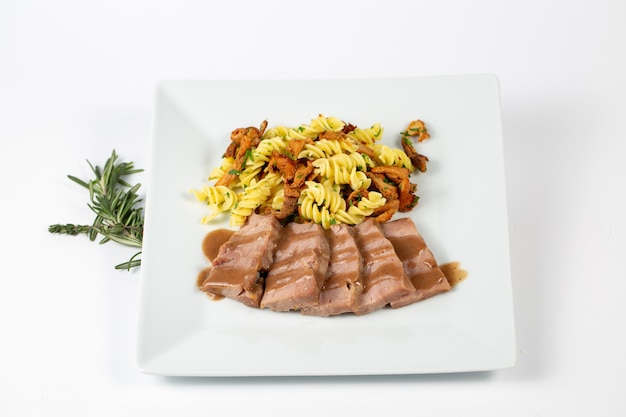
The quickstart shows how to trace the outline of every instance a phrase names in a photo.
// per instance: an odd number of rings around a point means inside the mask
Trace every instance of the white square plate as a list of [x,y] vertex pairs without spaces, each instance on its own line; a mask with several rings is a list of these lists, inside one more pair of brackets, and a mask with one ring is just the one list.
[[[509,258],[509,249],[498,80],[490,75],[377,79],[284,81],[166,81],[158,84],[147,197],[139,311],[138,360],[140,369],[149,374],[192,376],[319,375],[394,374],[458,372],[499,369],[515,365],[515,341]],[[334,116],[363,128],[379,122],[385,129],[382,143],[400,148],[399,134],[412,119],[424,119],[432,138],[415,146],[430,159],[428,172],[414,176],[421,202],[410,214],[440,264],[458,260],[470,276],[448,293],[396,310],[384,309],[365,316],[311,317],[249,308],[232,300],[212,301],[196,288],[196,276],[207,264],[201,250],[201,240],[208,231],[228,224],[202,225],[199,219],[208,212],[188,191],[193,188],[200,188],[228,145],[231,131],[238,127],[257,126],[266,119],[270,126],[308,123],[319,114]]]

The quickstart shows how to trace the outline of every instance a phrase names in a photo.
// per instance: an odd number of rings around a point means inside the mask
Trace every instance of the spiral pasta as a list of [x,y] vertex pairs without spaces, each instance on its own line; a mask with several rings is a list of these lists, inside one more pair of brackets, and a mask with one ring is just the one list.
[[246,166],[246,168],[240,173],[239,178],[240,184],[244,187],[248,187],[254,179],[256,179],[263,169],[267,161],[263,161],[262,159],[255,159],[254,161],[250,160]]
[[252,158],[254,162],[263,161],[268,162],[274,151],[282,152],[287,147],[288,141],[287,137],[281,136],[274,136],[267,138],[263,139],[256,148],[252,152]]
[[341,211],[336,213],[335,218],[344,223],[354,225],[362,222],[367,217],[371,215],[377,209],[381,207],[386,203],[386,199],[379,192],[370,192],[366,198],[362,198],[356,205],[351,205],[347,211]]
[[354,139],[359,142],[365,144],[370,145],[377,141],[381,139],[384,131],[383,127],[378,123],[366,129],[357,128],[347,134],[349,137]]
[[390,166],[407,168],[411,171],[415,170],[414,169],[413,164],[408,156],[403,150],[391,148],[385,145],[381,144],[374,144],[373,147],[376,157],[384,164],[382,165]]
[[321,132],[328,131],[337,132],[342,130],[345,125],[346,124],[336,117],[326,117],[320,114],[318,117],[311,120],[310,124],[302,124],[295,128],[291,128],[284,126],[278,126],[270,129],[264,134],[264,138],[283,137],[289,139],[315,139]]
[[364,172],[367,168],[368,164],[363,155],[357,152],[353,152],[348,154],[342,153],[326,158],[320,158],[312,162],[317,175],[327,179],[331,179],[337,184],[349,184],[353,190],[367,188],[371,185],[371,180],[366,176]]
[[[212,169],[208,179],[217,181],[216,185],[192,191],[198,200],[208,205],[212,213],[202,218],[203,223],[209,222],[221,213],[229,212],[231,225],[235,226],[242,225],[248,216],[257,211],[299,217],[299,221],[311,221],[328,228],[334,223],[358,224],[384,206],[388,200],[379,191],[387,187],[384,181],[393,181],[399,175],[404,175],[404,182],[415,168],[406,152],[380,143],[384,130],[379,122],[364,130],[346,123],[335,117],[327,117],[320,114],[308,123],[292,127],[280,125],[266,129],[268,123],[264,122],[261,128],[238,129],[233,131],[257,134],[254,138],[247,136],[243,138],[248,142],[236,142],[243,139],[231,135],[231,143],[218,167]],[[412,193],[415,188],[407,187],[405,182],[399,192]],[[403,195],[404,201],[415,202],[411,195]],[[352,194],[360,195],[356,203]]]
[[203,217],[200,223],[207,224],[221,213],[227,212],[235,207],[238,202],[238,198],[237,194],[227,187],[223,186],[206,186],[201,190],[192,190],[192,192],[195,196],[197,200],[207,204],[212,209],[212,213]]
[[252,214],[254,210],[266,202],[270,198],[272,189],[276,184],[282,181],[282,180],[279,174],[273,173],[275,174],[270,174],[258,181],[254,179],[251,181],[250,185],[246,187],[244,191],[238,195],[238,203],[230,210],[231,214],[231,224],[239,226],[245,223],[245,219]]
[[282,189],[279,190],[274,194],[273,195],[271,203],[271,208],[275,211],[279,211],[283,207],[284,201],[284,189],[280,188]]
[[370,192],[367,197],[361,198],[357,205],[352,205],[346,209],[346,203],[339,191],[340,188],[328,181],[323,184],[311,181],[306,183],[307,188],[302,193],[299,201],[301,218],[320,224],[327,230],[332,224],[341,223],[353,225],[361,223],[365,217],[372,215],[375,209],[382,207],[387,200],[378,192]]
[[308,198],[309,199],[319,206],[326,206],[333,213],[346,208],[346,203],[345,201],[339,192],[339,187],[328,181],[324,183],[320,183],[313,181],[306,181],[306,188],[302,191],[301,196],[302,199]]
[[338,212],[345,211],[346,205],[345,201],[339,192],[339,187],[333,186],[332,182],[327,181],[323,184],[312,181],[306,181],[306,187],[301,194],[298,202],[299,206],[299,213],[302,218],[321,225],[326,229],[337,222],[334,215]]
[[218,167],[214,168],[209,175],[208,180],[217,180],[220,178],[232,168],[234,162],[234,158],[230,157],[226,157],[222,159],[222,164]]
[[343,140],[334,140],[322,139],[314,142],[314,144],[306,144],[304,150],[297,155],[297,159],[304,158],[314,159],[319,158],[324,158],[348,152],[352,153],[357,150],[357,146],[355,143]]

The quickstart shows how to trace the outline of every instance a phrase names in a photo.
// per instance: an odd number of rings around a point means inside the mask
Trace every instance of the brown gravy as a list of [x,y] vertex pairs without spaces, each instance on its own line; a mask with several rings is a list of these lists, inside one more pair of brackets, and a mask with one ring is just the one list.
[[[234,231],[226,229],[217,229],[208,233],[207,233],[202,242],[202,250],[204,254],[209,261],[213,262],[218,255],[220,247],[233,235]],[[204,281],[210,271],[211,267],[207,267],[199,273],[196,279],[196,285],[200,290]],[[206,293],[210,299],[218,301],[224,298],[223,296],[217,295],[207,292]]]
[[233,236],[234,231],[226,229],[217,229],[210,232],[204,237],[202,244],[202,250],[205,256],[212,262],[217,256],[219,252],[220,247]]
[[210,267],[208,267],[204,269],[197,275],[196,281],[196,285],[200,290],[202,286],[202,285],[210,270]]
[[450,262],[439,265],[440,268],[444,274],[449,283],[451,287],[453,287],[462,281],[468,276],[468,272],[460,267],[460,263],[455,261],[456,262]]
[[427,248],[423,240],[419,239],[414,236],[404,236],[402,237],[396,237],[388,238],[392,243],[395,251],[399,259],[405,261],[403,260],[414,258],[416,253],[420,253],[420,251]]

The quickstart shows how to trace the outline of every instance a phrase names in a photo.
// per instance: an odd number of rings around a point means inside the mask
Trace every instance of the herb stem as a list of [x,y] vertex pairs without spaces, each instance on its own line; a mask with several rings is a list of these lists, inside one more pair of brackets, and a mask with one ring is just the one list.
[[[68,175],[69,179],[88,190],[90,201],[87,205],[96,216],[92,225],[59,224],[51,225],[48,229],[50,233],[54,233],[71,235],[86,234],[92,242],[101,236],[100,244],[112,241],[127,246],[138,248],[142,247],[144,221],[143,208],[138,206],[141,201],[137,193],[140,187],[140,183],[132,186],[122,178],[143,171],[134,167],[132,162],[125,162],[117,163],[118,157],[114,149],[111,156],[106,162],[103,168],[93,165],[87,160],[95,178],[88,181],[82,180],[72,175]],[[141,265],[140,252],[138,252],[126,262],[118,265],[114,268],[128,270]]]

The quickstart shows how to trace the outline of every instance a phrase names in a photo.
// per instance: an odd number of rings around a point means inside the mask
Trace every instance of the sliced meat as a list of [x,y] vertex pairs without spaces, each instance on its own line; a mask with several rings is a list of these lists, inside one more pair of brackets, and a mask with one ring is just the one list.
[[402,263],[398,257],[391,242],[383,234],[380,224],[374,219],[370,218],[356,226],[356,240],[363,258],[363,291],[356,304],[354,311],[357,315],[367,314],[382,307],[415,290],[404,271]]
[[222,245],[216,258],[201,286],[202,290],[217,296],[222,296],[237,300],[251,307],[258,307],[264,290],[264,272],[268,270],[272,262],[275,249],[279,239],[281,226],[274,216],[268,216],[252,214],[241,228],[233,234],[229,240]]
[[260,307],[280,311],[297,310],[318,304],[320,291],[324,281],[328,267],[330,253],[329,244],[323,229],[320,225],[313,223],[300,224],[291,222],[284,226],[275,252],[274,261],[265,279],[265,292],[261,300]]
[[450,290],[450,285],[423,238],[418,231],[413,221],[409,218],[401,218],[381,225],[384,234],[392,244],[397,255],[402,262],[404,270],[414,286],[415,290],[391,302],[391,307],[395,309]]
[[330,247],[330,260],[326,278],[322,287],[318,305],[302,308],[302,313],[307,315],[324,316],[336,315],[353,311],[356,302],[359,298],[363,290],[361,274],[363,264],[361,255],[355,239],[353,227],[343,224],[332,225],[327,233]]

